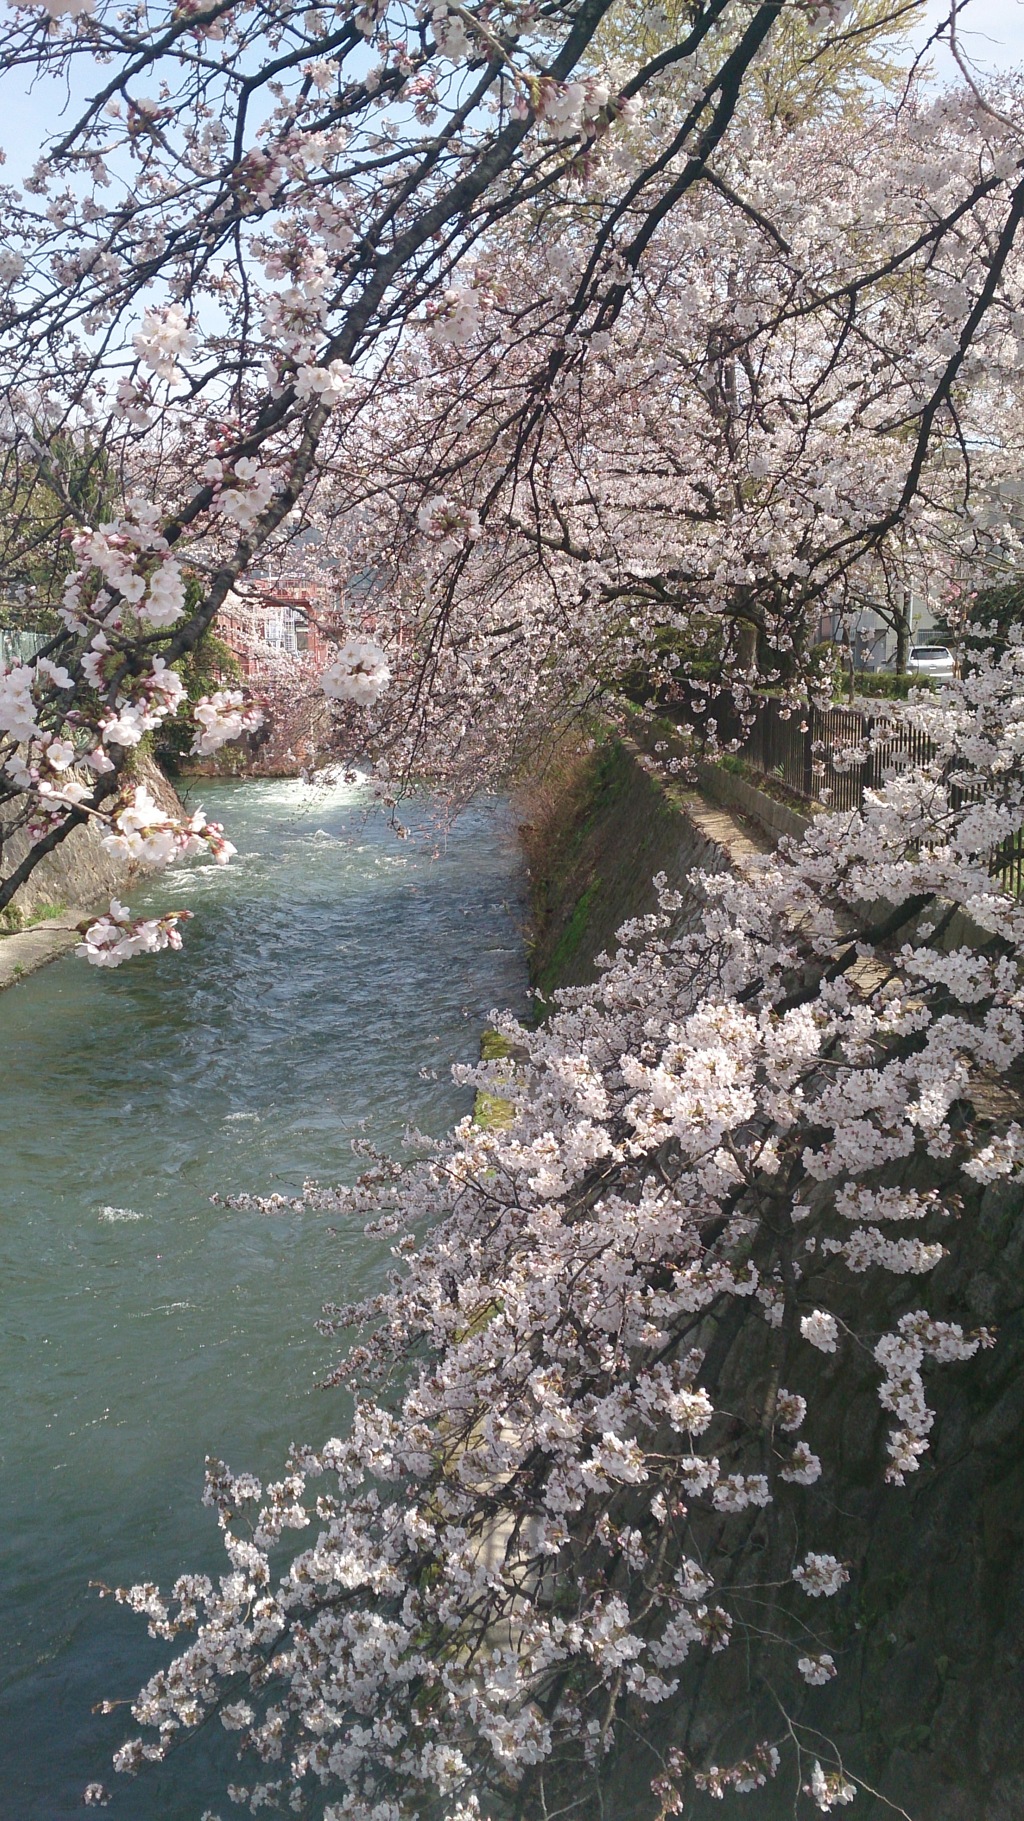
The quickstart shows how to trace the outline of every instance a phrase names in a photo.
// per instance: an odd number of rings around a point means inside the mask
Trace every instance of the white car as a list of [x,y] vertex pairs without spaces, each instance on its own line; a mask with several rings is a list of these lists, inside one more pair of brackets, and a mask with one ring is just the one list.
[[953,678],[955,674],[955,664],[953,655],[947,647],[918,645],[910,649],[907,666],[909,674],[940,678]]

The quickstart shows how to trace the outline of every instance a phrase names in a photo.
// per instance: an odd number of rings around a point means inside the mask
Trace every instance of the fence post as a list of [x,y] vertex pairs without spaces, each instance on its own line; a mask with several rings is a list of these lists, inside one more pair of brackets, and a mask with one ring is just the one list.
[[808,711],[805,733],[803,739],[803,794],[808,799],[813,798],[813,753],[816,715],[816,710],[812,705]]
[[876,767],[876,754],[873,746],[875,723],[874,717],[870,717],[864,725],[867,744],[868,748],[861,776],[860,803],[862,806],[865,789],[875,789]]

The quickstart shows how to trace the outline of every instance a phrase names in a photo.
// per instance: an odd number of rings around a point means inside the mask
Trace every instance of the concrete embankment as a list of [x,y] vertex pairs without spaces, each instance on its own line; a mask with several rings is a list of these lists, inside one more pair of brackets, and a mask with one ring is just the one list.
[[[826,1467],[817,1486],[780,1489],[786,1558],[825,1547],[849,1563],[851,1582],[827,1612],[804,1615],[841,1670],[835,1684],[802,1692],[782,1714],[754,1644],[682,1665],[678,1694],[658,1709],[645,1744],[642,1723],[611,1769],[603,1797],[604,1821],[654,1821],[650,1784],[672,1745],[697,1764],[728,1764],[748,1750],[752,1738],[800,1737],[805,1782],[815,1755],[829,1759],[835,1742],[849,1771],[863,1780],[853,1811],[867,1821],[1019,1821],[1024,1811],[1024,1198],[1018,1184],[973,1184],[954,1163],[921,1155],[890,1171],[893,1185],[938,1190],[954,1212],[939,1224],[946,1255],[917,1296],[936,1318],[996,1328],[998,1344],[969,1362],[929,1373],[928,1398],[937,1414],[928,1457],[906,1487],[885,1484],[887,1417],[878,1404],[878,1373],[869,1346],[834,1357],[804,1351],[785,1362],[785,1382],[809,1400],[808,1440]],[[628,743],[609,742],[550,780],[531,809],[526,835],[534,886],[534,980],[544,994],[594,977],[598,952],[613,945],[614,927],[655,907],[652,874],[662,870],[677,889],[692,870],[740,866],[798,828],[781,820],[774,799],[720,770],[697,791],[659,783]],[[693,1546],[734,1605],[767,1612],[779,1536],[758,1520],[743,1537],[703,1522],[695,1509]],[[771,1366],[772,1331],[753,1305],[716,1349],[715,1402],[749,1415],[759,1409]],[[881,1272],[855,1279],[837,1265],[823,1286],[824,1303],[869,1339],[888,1330],[908,1304],[905,1282]],[[789,1777],[740,1801],[761,1821],[788,1821],[804,1804]],[[697,1795],[686,1806],[693,1821],[719,1816],[728,1805]]]
[[731,867],[740,869],[773,846],[772,835],[752,820],[742,820],[730,807],[709,800],[697,790],[667,781],[645,768],[643,753],[628,740],[607,739],[587,754],[561,760],[531,799],[523,833],[531,875],[531,972],[534,983],[545,996],[558,987],[584,984],[596,978],[598,956],[615,948],[615,933],[624,922],[657,910],[656,874],[664,874],[670,889],[681,890],[694,870],[715,873]]
[[[54,851],[46,856],[15,896],[6,914],[7,930],[0,923],[0,991],[66,952],[78,940],[77,927],[89,914],[106,907],[112,897],[124,894],[146,877],[146,870],[126,863],[108,854],[102,845],[103,827],[92,822],[76,827]],[[138,767],[139,780],[168,814],[180,814],[183,808],[173,787],[152,761],[143,758]],[[28,837],[18,830],[2,841],[5,867],[17,865],[29,849]]]

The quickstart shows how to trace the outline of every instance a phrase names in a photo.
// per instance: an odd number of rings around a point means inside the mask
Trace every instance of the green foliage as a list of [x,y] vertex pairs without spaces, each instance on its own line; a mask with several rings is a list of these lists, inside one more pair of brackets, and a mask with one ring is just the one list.
[[617,686],[631,702],[642,704],[653,698],[665,704],[675,698],[689,679],[712,681],[721,677],[724,660],[723,624],[720,618],[695,614],[685,631],[674,627],[662,627],[656,632],[651,662],[633,664],[617,678]]
[[594,879],[586,887],[578,899],[552,953],[539,983],[542,992],[551,992],[559,982],[564,972],[571,964],[584,942],[594,899],[598,891],[599,881]]
[[816,671],[823,672],[827,669],[841,667],[843,660],[843,647],[838,642],[831,640],[823,640],[812,646],[808,654],[809,661]]
[[826,681],[831,671],[832,697],[837,704],[862,696],[905,701],[911,690],[918,688],[930,689],[934,687],[933,679],[907,673],[855,670],[851,674],[849,648],[833,641],[826,640],[813,647],[810,656],[812,665],[822,682]]
[[[474,1099],[473,1123],[485,1130],[506,1129],[512,1124],[514,1117],[514,1108],[512,1103],[500,1093],[488,1088],[479,1088]],[[486,1028],[482,1033],[480,1047],[481,1060],[486,1062],[507,1059],[512,1055],[512,1047],[508,1039],[492,1028]]]
[[[892,0],[856,0],[841,27],[822,31],[798,8],[783,9],[771,33],[770,52],[750,69],[739,108],[749,116],[790,126],[810,117],[857,115],[868,97],[880,89],[897,95],[905,82],[911,55],[906,36],[924,13],[923,0],[895,6]],[[655,12],[640,0],[620,0],[601,27],[594,44],[601,59],[636,63],[656,56],[670,42],[691,28],[696,14],[691,0],[666,0]],[[734,35],[737,26],[725,27]]]
[[812,117],[847,114],[856,117],[869,94],[878,88],[896,94],[905,82],[909,53],[906,34],[923,15],[923,4],[899,9],[889,0],[856,0],[840,30],[821,32],[798,8],[784,11],[771,38],[771,55],[753,69],[750,96],[756,99],[767,118],[791,125]]
[[6,906],[0,913],[0,934],[18,933],[27,928],[55,920],[64,915],[68,908],[64,902],[42,903],[27,913],[12,903]]
[[491,1090],[480,1088],[476,1093],[473,1112],[473,1123],[483,1130],[504,1130],[512,1125],[515,1114],[515,1109],[509,1100]]
[[506,1059],[511,1053],[511,1046],[508,1039],[499,1032],[491,1028],[486,1028],[482,1034],[480,1047],[481,1061],[488,1061]]
[[[159,763],[169,770],[178,771],[191,751],[194,735],[190,709],[195,702],[223,687],[237,686],[241,678],[240,666],[234,652],[214,631],[206,630],[194,647],[174,665],[185,686],[186,698],[178,713],[161,724],[154,739],[153,752]],[[201,584],[191,576],[186,583],[186,607],[190,613],[198,606],[201,596]]]
[[933,691],[936,686],[936,679],[927,676],[910,673],[880,672],[856,672],[854,677],[855,695],[898,700],[906,700],[911,692],[917,690]]
[[56,920],[66,913],[67,906],[63,901],[38,905],[32,913],[30,922],[36,924]]
[[8,630],[54,630],[59,624],[54,611],[73,559],[65,532],[103,523],[113,516],[119,490],[107,450],[79,431],[48,431],[44,424],[31,425],[35,456],[7,468],[0,483],[0,623]]

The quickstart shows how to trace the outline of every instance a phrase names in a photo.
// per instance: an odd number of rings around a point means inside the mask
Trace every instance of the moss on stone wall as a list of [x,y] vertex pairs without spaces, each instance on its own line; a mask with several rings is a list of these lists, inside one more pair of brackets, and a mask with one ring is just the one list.
[[545,999],[558,987],[588,983],[597,975],[596,956],[615,947],[616,930],[626,921],[656,909],[655,874],[664,873],[673,889],[683,886],[690,871],[699,866],[717,872],[726,858],[685,816],[685,797],[646,771],[636,749],[628,742],[609,736],[594,742],[589,751],[563,758],[560,780],[550,783],[540,807],[532,803],[523,831],[531,873],[532,930],[531,977]]

